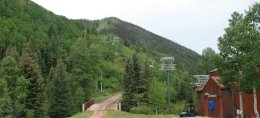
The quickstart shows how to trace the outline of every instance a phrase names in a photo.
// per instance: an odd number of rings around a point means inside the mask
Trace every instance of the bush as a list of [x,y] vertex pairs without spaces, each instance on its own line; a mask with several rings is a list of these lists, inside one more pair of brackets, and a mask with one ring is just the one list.
[[161,112],[163,113],[161,114],[179,114],[184,110],[186,110],[188,106],[187,107],[187,103],[183,100],[181,101],[179,101],[175,103],[168,105],[166,110]]
[[175,104],[170,105],[170,108],[175,112],[173,113],[178,114],[185,109],[186,103],[185,101],[178,101],[180,102],[176,102]]
[[149,107],[143,106],[141,107],[134,107],[130,109],[130,113],[139,114],[153,114],[152,108],[151,110]]

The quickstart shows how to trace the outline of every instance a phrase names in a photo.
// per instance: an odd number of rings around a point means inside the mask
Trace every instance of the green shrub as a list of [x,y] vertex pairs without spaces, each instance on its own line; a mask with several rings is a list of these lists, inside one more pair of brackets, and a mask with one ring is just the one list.
[[178,101],[180,102],[176,102],[175,104],[170,105],[170,108],[175,112],[173,113],[178,114],[185,109],[186,105],[186,102],[184,101]]
[[151,110],[149,107],[143,106],[141,107],[134,107],[130,109],[130,113],[139,114],[153,114],[152,108]]

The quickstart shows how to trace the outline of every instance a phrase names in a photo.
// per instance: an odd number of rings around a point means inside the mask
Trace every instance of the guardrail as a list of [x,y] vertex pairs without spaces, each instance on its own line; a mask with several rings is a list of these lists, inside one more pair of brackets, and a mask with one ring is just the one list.
[[94,104],[94,99],[92,99],[82,104],[82,111],[85,111]]

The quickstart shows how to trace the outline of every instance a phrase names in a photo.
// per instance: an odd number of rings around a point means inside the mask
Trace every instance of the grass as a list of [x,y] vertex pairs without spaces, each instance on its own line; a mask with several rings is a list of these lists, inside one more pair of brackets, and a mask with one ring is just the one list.
[[125,112],[116,111],[112,110],[111,110],[107,113],[106,118],[174,118],[179,116],[176,115],[149,115],[137,114],[133,114]]
[[84,111],[86,112],[81,112],[74,115],[68,118],[89,118],[92,114],[94,112],[90,111]]

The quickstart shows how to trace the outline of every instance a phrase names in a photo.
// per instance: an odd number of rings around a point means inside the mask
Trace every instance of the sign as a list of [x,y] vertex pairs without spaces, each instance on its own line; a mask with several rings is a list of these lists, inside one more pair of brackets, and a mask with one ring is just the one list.
[[212,112],[214,109],[214,101],[210,101],[209,104],[209,108]]
[[208,95],[208,98],[216,97],[216,94],[212,94],[214,95]]

